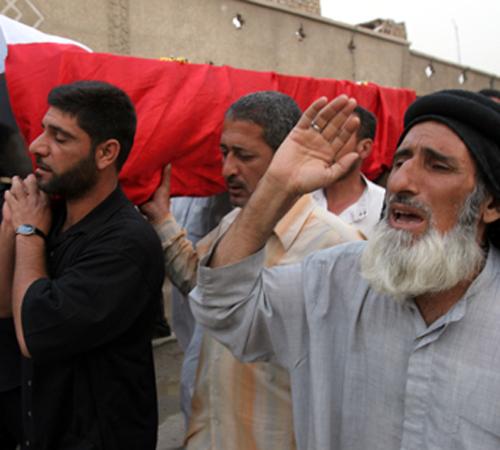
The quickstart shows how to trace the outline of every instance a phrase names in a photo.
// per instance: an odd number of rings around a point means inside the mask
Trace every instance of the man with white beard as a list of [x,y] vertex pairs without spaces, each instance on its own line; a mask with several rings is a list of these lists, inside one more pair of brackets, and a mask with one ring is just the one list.
[[385,215],[369,243],[351,243],[313,254],[301,264],[262,269],[263,254],[261,249],[272,228],[300,194],[322,187],[342,176],[357,159],[357,154],[342,154],[343,147],[357,127],[357,119],[351,115],[356,102],[342,95],[329,103],[323,98],[312,104],[279,149],[260,184],[232,226],[200,264],[197,287],[191,293],[193,312],[210,331],[242,360],[274,359],[290,371],[297,447],[301,449],[383,450],[404,449],[500,449],[500,353],[497,349],[500,336],[500,107],[486,97],[465,91],[449,90],[421,97],[407,110],[404,130],[394,157],[394,165],[388,181]]

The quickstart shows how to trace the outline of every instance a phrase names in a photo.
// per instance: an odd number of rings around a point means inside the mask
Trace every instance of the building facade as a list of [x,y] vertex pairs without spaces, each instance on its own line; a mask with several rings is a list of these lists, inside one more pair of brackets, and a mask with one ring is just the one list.
[[500,88],[500,80],[498,76],[442,60],[429,55],[410,50],[410,43],[403,37],[396,37],[362,27],[353,26],[320,17],[319,0],[127,0],[0,0],[0,12],[43,31],[78,40],[96,51],[151,58],[173,57],[182,58],[194,63],[207,63],[261,71],[273,71],[287,74],[373,82],[387,86],[411,88],[421,95],[443,88],[460,88],[474,90],[485,88]]

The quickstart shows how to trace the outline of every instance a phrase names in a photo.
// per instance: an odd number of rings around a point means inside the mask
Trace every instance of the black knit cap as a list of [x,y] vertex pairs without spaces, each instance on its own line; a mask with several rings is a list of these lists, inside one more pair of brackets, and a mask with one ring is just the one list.
[[[420,122],[431,121],[439,122],[450,128],[466,145],[476,163],[477,168],[485,183],[488,190],[496,199],[500,199],[500,105],[483,95],[469,91],[459,90],[444,90],[418,98],[406,111],[404,121],[404,130],[400,138],[400,143],[412,127]],[[496,246],[500,248],[500,220],[488,227],[488,236]]]
[[495,98],[500,99],[500,91],[495,89],[483,89],[478,92],[478,93],[486,96],[491,98]]

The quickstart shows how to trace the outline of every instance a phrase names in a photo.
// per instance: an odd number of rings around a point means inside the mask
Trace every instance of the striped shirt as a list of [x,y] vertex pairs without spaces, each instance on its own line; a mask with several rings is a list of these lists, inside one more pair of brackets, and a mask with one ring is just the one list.
[[[235,359],[229,351],[206,333],[203,338],[192,405],[192,414],[185,442],[188,450],[291,450],[296,447],[293,429],[293,413],[288,372],[276,363],[263,362],[244,364]],[[302,197],[277,225],[265,248],[267,266],[297,262],[313,251],[348,241],[361,239],[361,234],[338,218],[317,206],[310,195]],[[205,253],[216,238],[226,231],[239,212],[238,208],[226,216],[218,227],[200,242],[198,253]],[[177,270],[177,279],[182,278]]]

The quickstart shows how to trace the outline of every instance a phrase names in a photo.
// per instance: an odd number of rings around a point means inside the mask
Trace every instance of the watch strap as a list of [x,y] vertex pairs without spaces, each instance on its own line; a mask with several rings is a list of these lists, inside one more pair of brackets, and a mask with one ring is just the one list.
[[30,224],[22,224],[22,225],[16,228],[16,234],[19,235],[30,236],[35,235],[41,237],[44,241],[48,240],[46,235],[43,231],[36,227]]

